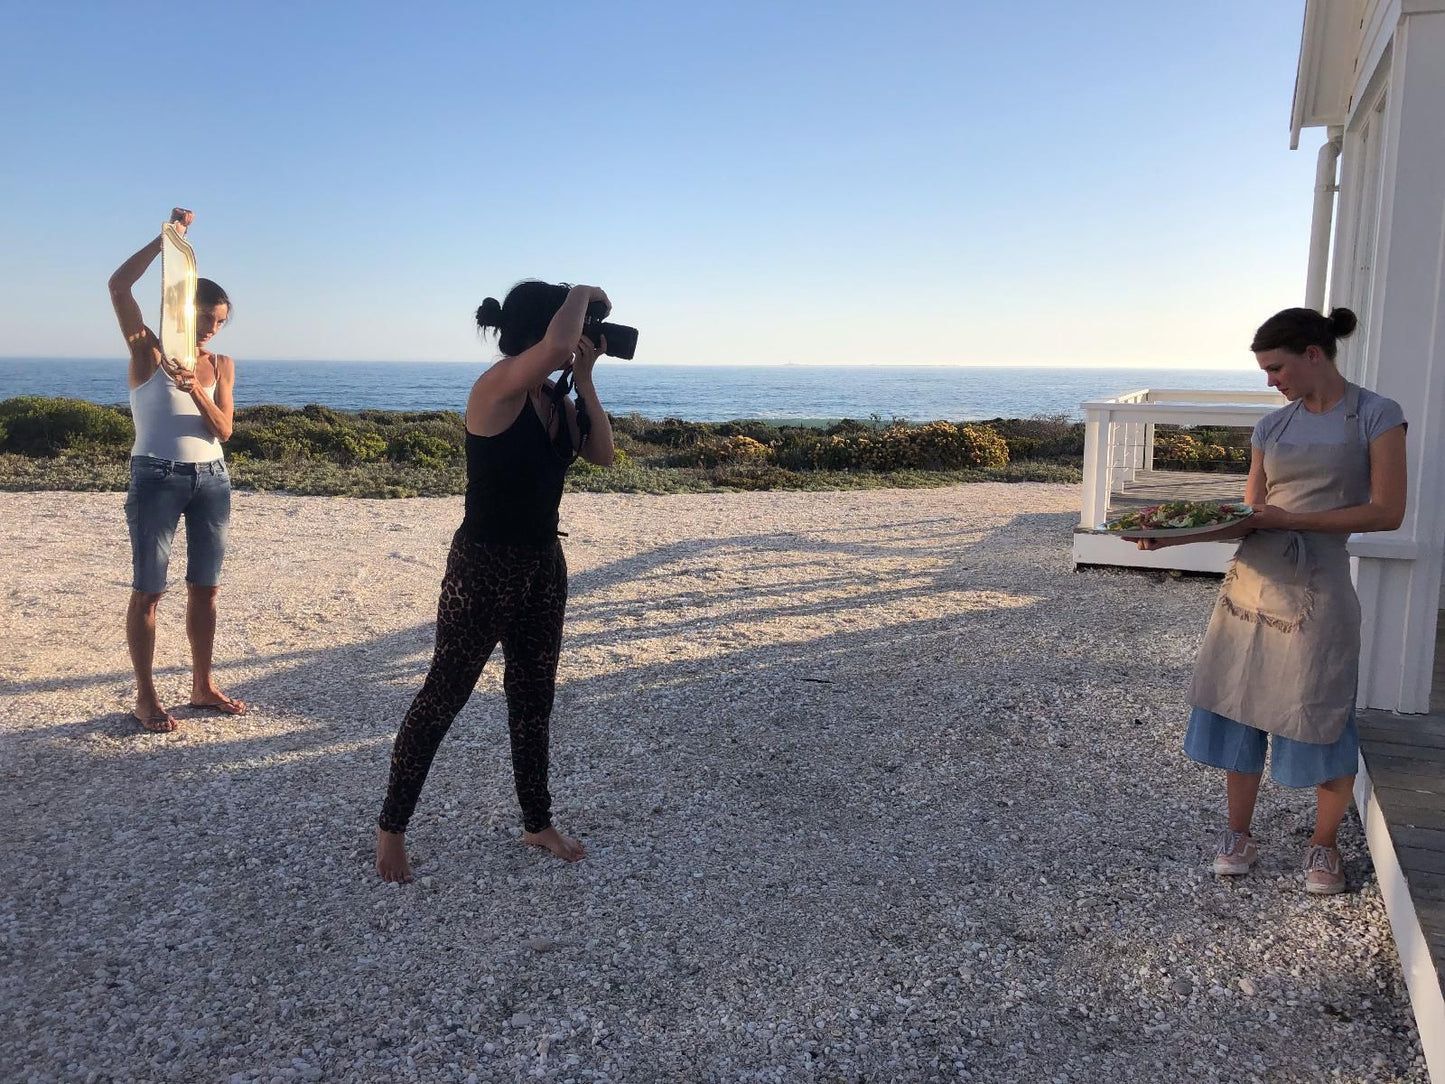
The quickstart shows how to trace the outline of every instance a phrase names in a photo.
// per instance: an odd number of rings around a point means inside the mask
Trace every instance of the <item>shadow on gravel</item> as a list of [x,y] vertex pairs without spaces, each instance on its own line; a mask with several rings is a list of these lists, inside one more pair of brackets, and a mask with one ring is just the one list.
[[[420,882],[404,890],[377,885],[369,850],[394,732],[429,663],[433,626],[236,660],[227,690],[253,704],[252,717],[194,716],[173,736],[142,735],[123,712],[67,720],[61,694],[128,678],[122,671],[7,688],[28,706],[61,711],[56,725],[8,737],[0,751],[0,804],[22,849],[11,860],[0,970],[17,1037],[47,1032],[73,1065],[144,1077],[154,1051],[230,1073],[395,1053],[428,1079],[446,1079],[447,1063],[496,1064],[503,1080],[568,1054],[619,1079],[666,1079],[639,1049],[669,1034],[692,1054],[675,1079],[790,1078],[770,1065],[834,1079],[931,1079],[938,1066],[998,1066],[998,1079],[1046,1079],[1084,1052],[1107,1066],[1152,1080],[1156,1063],[1187,1069],[1204,1038],[1253,1043],[1268,1025],[1256,1006],[1207,992],[1252,965],[1269,990],[1338,988],[1353,998],[1380,980],[1380,957],[1273,958],[1265,930],[1322,941],[1348,900],[1306,910],[1269,881],[1247,898],[1200,876],[1218,796],[1179,753],[1179,696],[1193,658],[1161,643],[1180,634],[1181,612],[1202,626],[1213,592],[1122,577],[1109,587],[1132,606],[1129,628],[1100,634],[1096,582],[1068,575],[1070,514],[1041,514],[970,534],[923,519],[831,538],[808,530],[662,545],[573,577],[569,619],[603,628],[566,637],[553,728],[552,786],[560,825],[587,840],[590,859],[570,867],[519,847],[497,655],[442,747],[408,837]],[[569,675],[567,652],[728,633],[787,618],[830,629],[796,642],[734,640],[708,657],[627,661]],[[1353,1043],[1297,998],[1269,1004],[1300,1037],[1286,1047],[1326,1058]],[[878,613],[938,598],[938,613],[889,622]],[[622,581],[654,585],[644,603],[602,597]],[[748,582],[723,579],[738,550],[754,554]],[[1283,835],[1300,821],[1296,808],[1266,823]],[[1200,989],[1181,996],[1170,985],[1192,969]],[[1408,1044],[1371,1040],[1403,1066]],[[1379,993],[1380,1021],[1399,1011],[1397,998]],[[702,597],[718,614],[677,614]],[[677,571],[718,575],[699,588]]]

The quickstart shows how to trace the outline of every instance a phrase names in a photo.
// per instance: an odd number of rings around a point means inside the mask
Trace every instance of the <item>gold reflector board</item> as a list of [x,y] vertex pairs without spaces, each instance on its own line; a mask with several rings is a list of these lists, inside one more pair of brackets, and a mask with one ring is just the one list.
[[196,315],[195,300],[197,272],[193,249],[172,222],[162,227],[162,298],[159,335],[162,352],[170,362],[188,370],[194,370],[196,362]]

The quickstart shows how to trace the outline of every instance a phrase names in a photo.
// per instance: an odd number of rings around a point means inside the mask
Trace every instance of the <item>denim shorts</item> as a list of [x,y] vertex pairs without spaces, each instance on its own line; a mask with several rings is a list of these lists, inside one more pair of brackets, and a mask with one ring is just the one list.
[[1248,774],[1262,774],[1268,746],[1272,780],[1281,785],[1294,788],[1310,787],[1357,773],[1359,748],[1358,732],[1353,709],[1341,736],[1331,744],[1308,743],[1268,733],[1198,707],[1192,710],[1184,746],[1186,754],[1193,760],[1218,768]]
[[130,482],[125,504],[133,557],[133,590],[149,595],[165,592],[171,547],[180,518],[185,517],[187,548],[186,582],[204,586],[218,586],[227,541],[231,504],[231,482],[224,460],[201,463],[176,462],[147,456],[133,456],[130,460]]

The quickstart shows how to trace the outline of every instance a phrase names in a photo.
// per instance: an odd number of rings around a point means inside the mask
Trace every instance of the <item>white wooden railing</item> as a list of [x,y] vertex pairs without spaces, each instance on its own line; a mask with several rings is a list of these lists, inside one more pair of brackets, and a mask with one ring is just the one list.
[[1154,550],[1139,550],[1135,545],[1097,530],[1108,518],[1110,497],[1123,483],[1136,480],[1138,471],[1153,469],[1155,429],[1158,424],[1252,427],[1262,417],[1286,403],[1284,397],[1273,391],[1209,391],[1186,389],[1137,389],[1110,398],[1082,403],[1086,425],[1081,512],[1072,547],[1074,566],[1099,565],[1222,573],[1234,551],[1234,543],[1205,542]]
[[1231,426],[1253,426],[1258,420],[1286,403],[1285,397],[1274,391],[1212,391],[1181,389],[1137,389],[1106,399],[1088,401],[1082,404],[1086,426],[1083,472],[1083,494],[1080,525],[1085,528],[1097,528],[1107,517],[1109,495],[1122,483],[1134,480],[1138,470],[1153,468],[1155,430],[1156,424]]

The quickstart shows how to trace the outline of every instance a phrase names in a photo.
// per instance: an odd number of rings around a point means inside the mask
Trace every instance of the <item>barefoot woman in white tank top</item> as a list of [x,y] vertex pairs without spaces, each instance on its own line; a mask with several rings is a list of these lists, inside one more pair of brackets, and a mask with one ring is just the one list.
[[[161,700],[152,676],[157,606],[166,589],[171,546],[181,516],[186,518],[187,562],[187,633],[194,661],[189,705],[239,715],[246,704],[225,694],[216,686],[211,667],[217,612],[218,586],[230,517],[230,481],[221,445],[232,434],[234,366],[231,358],[201,349],[229,319],[230,302],[224,291],[210,279],[198,279],[196,296],[197,360],[193,373],[164,359],[157,336],[147,327],[131,290],[162,250],[159,236],[126,261],[109,280],[111,298],[128,347],[130,400],[137,435],[130,458],[131,477],[125,507],[132,547],[133,581],[126,622],[127,642],[138,685],[134,717],[147,731],[171,731],[178,725]],[[192,212],[176,208],[170,218],[182,232],[193,220]]]

